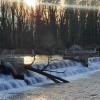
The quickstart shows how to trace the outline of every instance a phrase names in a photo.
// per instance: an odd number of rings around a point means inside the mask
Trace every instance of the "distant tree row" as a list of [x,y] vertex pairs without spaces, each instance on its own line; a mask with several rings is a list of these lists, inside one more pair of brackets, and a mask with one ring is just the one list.
[[[19,3],[21,4],[13,3],[9,4],[9,2],[1,2],[1,7],[0,30],[0,48],[10,48],[8,49],[17,48],[33,48],[37,50],[50,50],[64,49],[75,43],[81,45],[81,46],[92,45],[100,45],[100,11],[99,7],[98,2],[94,1],[95,2],[91,2],[92,9],[86,8],[87,9],[75,7],[71,8],[69,7],[65,8],[56,6],[47,6],[39,5],[35,7],[37,8],[26,6],[25,4]],[[80,5],[83,5],[87,7],[88,5],[86,1],[82,1],[81,3],[80,1]]]

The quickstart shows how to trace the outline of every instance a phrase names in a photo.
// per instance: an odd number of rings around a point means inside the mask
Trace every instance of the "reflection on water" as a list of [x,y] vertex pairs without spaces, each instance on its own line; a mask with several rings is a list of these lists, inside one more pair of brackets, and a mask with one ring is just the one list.
[[39,96],[41,97],[32,98],[31,100],[49,100],[45,97]]
[[31,95],[29,96],[26,95],[24,98],[26,98],[22,100],[48,100],[48,97],[45,95],[40,95],[42,94],[33,96],[32,95],[30,92]]
[[[46,55],[36,55],[35,59],[36,58],[34,63],[47,63],[48,61],[48,56]],[[34,57],[33,57],[29,55],[30,56],[26,55],[28,56],[19,56],[19,57],[24,59],[24,64],[29,64],[33,62],[34,58]],[[62,57],[58,55],[54,55],[50,57],[52,58],[50,59],[54,60],[59,59],[57,60],[62,60]]]
[[[31,64],[33,62],[34,58],[31,54],[24,54],[26,55],[20,54],[16,54],[12,55],[8,54],[9,55],[4,55],[0,56],[4,59],[7,58],[20,58],[24,59],[24,64]],[[35,62],[33,63],[37,64],[41,64],[46,63],[48,62],[48,55],[36,55],[35,58]],[[62,60],[62,56],[58,55],[51,55],[53,56],[49,56],[50,58],[50,60]]]
[[24,64],[31,64],[34,59],[34,58],[30,56],[26,56],[22,58],[24,58]]

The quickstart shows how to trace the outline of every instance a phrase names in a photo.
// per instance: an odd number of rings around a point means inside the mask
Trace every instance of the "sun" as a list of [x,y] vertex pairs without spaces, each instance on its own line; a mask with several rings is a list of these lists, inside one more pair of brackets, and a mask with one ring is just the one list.
[[36,6],[36,2],[38,1],[35,0],[24,0],[24,1],[28,6],[32,6],[35,7]]

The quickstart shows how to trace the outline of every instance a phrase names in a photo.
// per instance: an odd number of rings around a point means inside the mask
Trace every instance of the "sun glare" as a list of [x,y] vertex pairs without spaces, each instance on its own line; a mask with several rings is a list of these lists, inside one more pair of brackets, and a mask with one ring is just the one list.
[[24,0],[24,2],[29,6],[31,6],[35,7],[36,5],[36,0]]

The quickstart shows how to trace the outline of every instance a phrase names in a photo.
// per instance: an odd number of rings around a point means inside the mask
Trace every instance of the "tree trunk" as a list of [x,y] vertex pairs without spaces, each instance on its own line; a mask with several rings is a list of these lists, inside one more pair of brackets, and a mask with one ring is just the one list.
[[35,68],[31,67],[31,65],[24,65],[24,68],[35,72],[45,76],[47,77],[56,83],[61,83],[61,82],[65,83],[69,83],[70,82],[66,80],[53,75],[47,73]]

